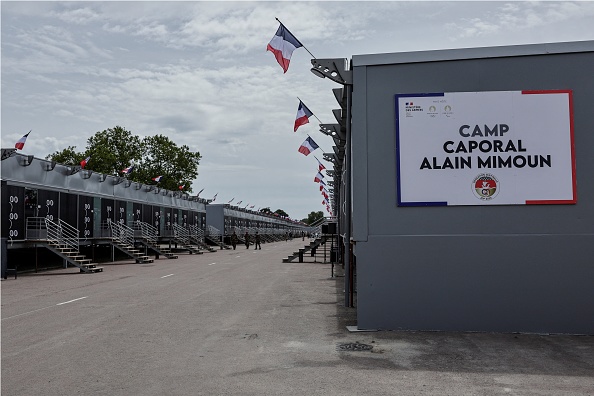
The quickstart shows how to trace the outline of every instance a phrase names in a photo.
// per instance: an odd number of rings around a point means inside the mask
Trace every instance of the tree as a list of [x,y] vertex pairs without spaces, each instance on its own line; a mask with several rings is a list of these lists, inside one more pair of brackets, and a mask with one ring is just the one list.
[[[112,175],[122,175],[121,171],[129,166],[133,163],[138,163],[142,157],[142,147],[140,138],[120,126],[117,126],[97,133],[88,139],[85,155],[91,157],[90,161],[86,168],[101,173]],[[131,173],[129,179],[136,181],[141,181],[136,178],[137,174]]]
[[315,222],[320,220],[320,219],[324,218],[324,213],[321,211],[316,212],[312,211],[311,213],[307,215],[309,216],[301,221],[309,225],[315,223]]
[[260,209],[260,212],[266,214],[272,214],[272,210],[271,212],[270,207],[267,207]]
[[51,160],[61,164],[68,165],[78,165],[85,158],[83,153],[79,153],[75,151],[76,146],[69,146],[61,151],[57,151],[52,154],[48,154],[46,157],[47,160]]
[[112,128],[96,133],[87,140],[87,146],[84,152],[78,153],[75,146],[71,146],[61,151],[49,155],[45,158],[68,165],[78,165],[84,158],[91,157],[85,168],[100,173],[111,175],[122,175],[122,170],[134,163],[135,169],[126,177],[130,180],[145,184],[154,184],[153,177],[162,176],[159,186],[166,189],[192,193],[191,182],[198,174],[198,165],[201,157],[199,152],[191,152],[188,146],[184,145],[179,147],[167,137],[163,135],[148,136],[143,139],[120,126]]
[[182,187],[181,191],[187,192],[191,192],[191,183],[198,175],[198,165],[201,158],[200,154],[191,152],[188,146],[184,145],[179,147],[167,137],[163,135],[157,135],[144,138],[142,142],[142,147],[144,155],[139,164],[139,168],[136,177],[142,182],[146,184],[152,183],[152,177],[163,176],[158,186],[171,190],[179,190],[180,185]]
[[277,209],[274,213],[275,213],[282,217],[289,217],[289,216],[285,211],[281,209]]

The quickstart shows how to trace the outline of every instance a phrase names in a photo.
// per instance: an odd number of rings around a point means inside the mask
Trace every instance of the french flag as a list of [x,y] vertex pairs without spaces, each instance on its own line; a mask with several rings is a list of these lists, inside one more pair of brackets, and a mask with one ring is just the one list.
[[314,156],[315,159],[317,160],[319,168],[319,172],[320,172],[325,169],[326,169],[324,165],[318,160],[320,159],[316,159],[318,158]]
[[18,150],[22,150],[28,136],[31,132],[31,129],[29,132],[22,137],[16,142],[15,147]]
[[296,132],[299,126],[309,123],[309,119],[313,114],[301,100],[300,100],[298,109],[294,126],[294,132]]
[[287,72],[293,51],[298,48],[304,46],[284,27],[285,26],[281,23],[277,31],[267,46],[267,51],[271,51],[279,64],[283,69],[285,74]]
[[131,173],[134,168],[134,165],[133,164],[131,165],[123,170],[122,169],[122,173],[127,174]]
[[162,177],[162,176],[163,175],[152,178],[152,180],[158,183],[159,183]]
[[306,156],[310,154],[312,152],[319,147],[312,138],[308,136],[307,138],[302,144],[299,148],[298,151]]
[[321,182],[324,177],[320,172],[318,172],[314,179],[314,182]]
[[84,168],[89,161],[90,160],[90,156],[89,156],[80,162],[81,168]]

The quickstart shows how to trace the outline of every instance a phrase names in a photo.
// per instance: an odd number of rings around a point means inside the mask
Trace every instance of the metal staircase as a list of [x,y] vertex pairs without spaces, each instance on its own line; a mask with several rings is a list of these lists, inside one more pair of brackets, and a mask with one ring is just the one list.
[[174,230],[173,238],[176,243],[182,246],[182,248],[188,250],[192,254],[204,254],[200,249],[200,247],[192,244],[189,231],[185,228],[177,224],[173,223],[172,226],[173,232]]
[[99,267],[79,251],[79,230],[60,219],[55,223],[47,218],[37,217],[29,217],[27,220],[27,239],[38,240],[48,249],[62,258],[68,263],[79,268],[81,273],[89,273],[102,272],[103,268]]
[[313,250],[314,252],[321,245],[326,243],[326,239],[324,235],[323,237],[317,238],[310,242],[309,245],[304,246],[304,248],[300,248],[298,251],[294,252],[286,258],[281,261],[284,263],[292,262],[294,259],[299,257],[301,263],[302,263],[304,254]]
[[214,227],[210,225],[206,226],[208,227],[205,234],[205,240],[209,240],[212,244],[220,247],[220,249],[231,249],[231,246],[224,244],[222,240],[222,236],[221,231]]
[[143,254],[139,249],[135,248],[134,230],[122,223],[111,221],[109,218],[107,222],[111,233],[110,243],[115,247],[130,257],[134,259],[136,263],[152,263],[154,260],[148,256]]
[[212,253],[217,251],[205,242],[205,234],[203,230],[197,225],[189,225],[189,235],[190,241],[197,245],[202,249]]
[[157,228],[145,222],[135,221],[134,224],[134,228],[136,231],[140,231],[140,238],[137,240],[145,246],[154,251],[158,254],[162,254],[169,259],[177,259],[178,255],[175,254],[168,248],[161,247],[158,242],[158,232]]

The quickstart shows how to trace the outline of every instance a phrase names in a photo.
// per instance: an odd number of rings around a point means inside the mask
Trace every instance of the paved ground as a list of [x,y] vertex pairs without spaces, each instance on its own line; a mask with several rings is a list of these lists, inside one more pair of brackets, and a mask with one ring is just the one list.
[[[104,273],[80,274],[71,269],[19,276],[17,280],[2,280],[2,395],[425,395],[594,395],[594,337],[402,332],[347,332],[346,325],[356,325],[355,311],[343,307],[342,277],[332,278],[329,263],[282,263],[282,258],[304,243],[298,240],[273,244],[264,244],[261,251],[239,249],[200,255],[181,255],[178,260],[161,259],[151,264],[116,263],[105,265]],[[340,345],[359,347],[370,346],[371,350],[341,351]]]

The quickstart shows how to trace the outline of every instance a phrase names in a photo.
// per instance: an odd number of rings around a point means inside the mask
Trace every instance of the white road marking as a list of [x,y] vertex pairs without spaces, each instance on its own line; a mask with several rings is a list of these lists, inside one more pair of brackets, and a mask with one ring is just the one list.
[[89,296],[84,296],[86,297],[83,297],[64,302],[55,304],[55,305],[45,307],[34,310],[19,314],[8,317],[2,318],[2,320],[10,319],[13,318],[33,313],[50,308],[66,304],[80,300],[87,298]]
[[49,308],[53,307],[55,306],[50,306],[42,308],[27,312],[15,315],[10,317],[2,318],[2,320],[4,320],[9,319],[36,312]]
[[214,265],[217,263],[212,263],[207,265],[210,265],[208,266]]
[[161,279],[172,276],[175,274],[170,274],[168,275],[162,276]]
[[66,304],[80,300],[87,298],[89,296],[87,296],[79,298],[64,302],[56,304],[57,306]]

